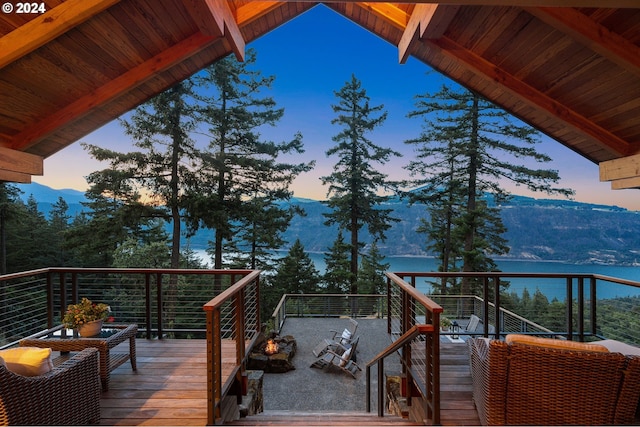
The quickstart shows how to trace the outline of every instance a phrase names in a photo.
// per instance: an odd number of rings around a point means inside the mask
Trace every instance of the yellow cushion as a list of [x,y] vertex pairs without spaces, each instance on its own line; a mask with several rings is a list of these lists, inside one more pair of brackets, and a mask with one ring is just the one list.
[[584,351],[588,351],[606,353],[610,352],[607,348],[601,345],[563,340],[548,338],[543,338],[518,334],[508,334],[504,340],[508,343],[518,343],[541,347],[567,350]]
[[0,356],[3,360],[5,365],[8,370],[17,374],[25,376],[38,376],[50,372],[53,368],[53,363],[51,357],[51,348],[19,347],[0,351]]

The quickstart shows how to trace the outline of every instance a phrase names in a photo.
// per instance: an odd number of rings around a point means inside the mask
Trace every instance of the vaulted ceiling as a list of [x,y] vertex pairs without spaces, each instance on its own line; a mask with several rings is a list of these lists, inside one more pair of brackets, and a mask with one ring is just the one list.
[[0,181],[29,182],[32,175],[41,175],[44,159],[220,58],[232,54],[242,61],[246,44],[321,3],[396,46],[400,63],[412,56],[480,94],[600,166],[601,180],[612,181],[612,188],[640,187],[640,0],[452,0],[394,3],[378,1],[343,1],[339,2],[240,0],[44,0],[44,8],[31,13],[16,8],[0,12]]

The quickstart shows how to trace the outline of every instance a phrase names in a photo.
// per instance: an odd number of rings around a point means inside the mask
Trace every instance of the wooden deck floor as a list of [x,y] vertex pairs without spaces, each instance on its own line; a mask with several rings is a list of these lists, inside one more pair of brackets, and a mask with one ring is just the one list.
[[[112,372],[109,391],[102,393],[101,404],[101,425],[206,425],[206,355],[205,340],[153,340],[137,339],[137,372],[132,371],[130,364],[124,364]],[[442,425],[478,425],[479,421],[471,400],[471,384],[465,345],[445,344],[442,348]],[[264,420],[256,419],[256,425],[263,425]],[[245,419],[242,424],[250,426],[250,419]],[[127,351],[126,347],[118,348],[113,351]],[[389,417],[389,424],[395,425]],[[302,421],[302,425],[312,425]]]

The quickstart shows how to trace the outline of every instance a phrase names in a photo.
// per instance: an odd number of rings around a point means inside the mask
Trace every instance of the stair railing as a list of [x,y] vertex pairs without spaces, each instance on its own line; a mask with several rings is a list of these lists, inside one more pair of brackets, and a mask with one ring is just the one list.
[[406,383],[407,404],[411,405],[413,385],[416,386],[423,399],[426,414],[433,424],[440,424],[440,349],[439,330],[440,316],[444,309],[393,273],[386,273],[387,279],[388,313],[388,332],[394,342],[366,364],[366,406],[367,412],[371,412],[371,367],[377,364],[378,372],[378,416],[384,416],[384,359],[394,354],[399,354]]

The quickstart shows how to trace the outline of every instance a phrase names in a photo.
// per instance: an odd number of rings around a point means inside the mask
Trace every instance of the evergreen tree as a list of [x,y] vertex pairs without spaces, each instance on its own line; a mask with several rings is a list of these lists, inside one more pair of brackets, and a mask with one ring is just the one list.
[[334,243],[324,255],[325,265],[326,265],[325,272],[322,279],[325,285],[326,292],[331,294],[340,293],[349,293],[353,274],[351,271],[349,258],[350,250],[350,245],[346,243],[341,230],[339,230],[337,238]]
[[369,252],[362,257],[358,279],[358,289],[361,294],[386,294],[386,282],[384,272],[389,268],[389,264],[383,262],[385,257],[381,255],[375,240],[370,246]]
[[[262,77],[260,72],[252,69],[256,61],[255,51],[249,48],[244,62],[239,62],[232,58],[224,58],[206,69],[197,79],[199,86],[204,89],[205,95],[199,97],[200,105],[199,109],[200,119],[208,127],[204,131],[209,139],[208,150],[202,158],[202,164],[198,172],[199,184],[194,196],[193,207],[196,214],[189,220],[192,230],[202,227],[214,229],[214,237],[209,252],[213,254],[214,268],[221,268],[223,249],[230,242],[238,249],[244,244],[249,245],[250,264],[257,265],[255,260],[260,250],[276,249],[281,243],[278,234],[288,226],[290,212],[276,203],[291,198],[289,187],[296,176],[312,167],[313,163],[285,163],[278,160],[281,155],[303,153],[302,137],[298,132],[291,141],[279,143],[261,140],[259,129],[265,125],[274,126],[282,117],[285,111],[277,106],[273,98],[261,96],[261,91],[270,88],[274,77]],[[246,231],[242,236],[240,230]]]
[[129,239],[134,239],[142,243],[149,243],[153,241],[166,239],[166,234],[158,217],[163,214],[154,207],[140,202],[141,196],[136,192],[129,177],[129,173],[114,169],[106,169],[91,174],[87,177],[90,187],[85,194],[88,201],[81,204],[88,209],[73,219],[71,226],[65,234],[65,247],[73,253],[74,258],[82,267],[112,267],[115,249]]
[[0,274],[7,274],[8,272],[7,250],[8,232],[11,228],[9,225],[14,219],[18,218],[18,213],[16,205],[20,191],[15,185],[9,184],[4,182],[0,182]]
[[66,247],[65,240],[66,233],[68,229],[71,218],[68,214],[69,206],[63,198],[59,197],[57,201],[52,206],[50,213],[49,226],[50,230],[48,234],[50,240],[49,244],[52,254],[52,261],[50,266],[69,266],[74,264],[70,254]]
[[374,239],[384,240],[386,231],[396,219],[391,216],[391,210],[379,207],[386,198],[378,194],[384,190],[395,190],[394,186],[386,180],[387,176],[376,170],[372,164],[384,164],[393,156],[401,156],[391,149],[378,146],[368,139],[367,134],[386,121],[387,113],[383,111],[384,105],[371,106],[368,97],[359,80],[354,76],[335,94],[339,102],[331,107],[338,116],[331,121],[343,128],[332,140],[337,144],[326,152],[327,156],[337,155],[338,159],[331,174],[322,178],[323,184],[329,184],[327,205],[333,210],[326,215],[326,225],[336,224],[342,229],[350,232],[350,293],[358,293],[357,284],[359,250],[364,246],[359,234],[360,229],[366,225],[369,233]]
[[[496,270],[491,254],[505,254],[509,249],[502,235],[505,231],[497,206],[511,196],[501,185],[505,180],[524,186],[531,190],[568,196],[574,194],[571,190],[553,187],[559,180],[558,171],[528,167],[522,159],[539,163],[551,161],[547,155],[539,153],[535,148],[539,134],[531,127],[514,122],[511,116],[503,110],[483,99],[476,93],[464,89],[456,91],[444,86],[439,93],[417,96],[416,109],[408,117],[422,117],[424,121],[424,130],[418,138],[405,142],[416,145],[417,158],[406,167],[415,178],[410,184],[423,186],[412,197],[438,201],[432,208],[432,213],[439,209],[452,214],[450,235],[445,237],[441,230],[433,228],[430,237],[444,241],[450,239],[446,245],[441,245],[442,250],[449,250],[449,255],[440,255],[442,263],[441,269],[446,271],[461,257],[463,272]],[[471,291],[471,282],[463,277],[460,292],[467,294]],[[455,248],[462,248],[458,255]]]
[[319,281],[318,273],[313,262],[309,256],[305,251],[303,246],[298,238],[291,247],[285,257],[281,259],[274,278],[274,282],[278,284],[279,289],[284,293],[295,294],[303,294],[316,293]]
[[192,82],[186,80],[163,92],[137,108],[129,119],[121,121],[126,134],[132,137],[134,145],[142,151],[120,153],[91,145],[84,145],[90,154],[98,160],[110,162],[113,168],[94,173],[94,181],[100,181],[96,174],[104,174],[104,181],[114,177],[114,170],[120,172],[116,179],[127,182],[119,188],[128,188],[134,196],[142,192],[153,201],[155,205],[167,210],[161,217],[172,225],[171,268],[178,268],[180,261],[181,228],[183,212],[187,205],[185,199],[186,191],[198,178],[192,166],[199,156],[190,134],[195,126],[192,104]]

